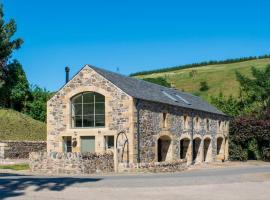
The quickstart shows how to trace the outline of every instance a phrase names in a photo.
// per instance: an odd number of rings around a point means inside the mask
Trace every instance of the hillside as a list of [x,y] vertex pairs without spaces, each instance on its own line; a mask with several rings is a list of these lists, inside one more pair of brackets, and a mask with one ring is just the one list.
[[[239,93],[239,85],[236,80],[235,71],[238,70],[239,72],[248,76],[251,76],[251,71],[250,73],[251,66],[261,69],[270,63],[270,58],[266,58],[262,59],[258,59],[227,64],[223,64],[207,65],[203,66],[184,69],[181,69],[165,72],[156,73],[134,76],[140,78],[151,78],[162,77],[172,84],[172,86],[180,90],[198,95],[205,99],[209,101],[211,95],[217,95],[221,92],[227,96],[232,95],[236,97]],[[199,90],[201,81],[206,81],[210,87],[208,91],[202,92]],[[191,74],[194,74],[193,78]]]
[[0,109],[0,140],[30,140],[35,141],[46,140],[46,127],[45,123],[35,120],[28,116],[13,110],[7,109]]

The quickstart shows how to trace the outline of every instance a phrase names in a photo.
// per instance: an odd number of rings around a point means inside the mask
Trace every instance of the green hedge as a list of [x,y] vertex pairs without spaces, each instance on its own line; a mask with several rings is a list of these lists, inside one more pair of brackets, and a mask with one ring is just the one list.
[[266,161],[270,161],[270,111],[266,111],[262,117],[258,118],[256,116],[252,116],[238,117],[232,120],[230,127],[230,148],[229,152],[231,160],[240,160],[255,159],[259,160],[261,159]]

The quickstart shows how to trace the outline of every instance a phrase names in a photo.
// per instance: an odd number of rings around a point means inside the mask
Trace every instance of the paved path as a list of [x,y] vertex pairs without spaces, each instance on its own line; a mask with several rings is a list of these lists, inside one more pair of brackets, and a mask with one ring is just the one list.
[[269,200],[270,194],[270,164],[263,166],[246,166],[231,168],[209,169],[193,170],[180,173],[168,174],[127,175],[110,176],[68,177],[62,177],[28,176],[4,173],[0,175],[0,199],[37,199],[41,200],[64,199],[108,199],[112,200],[117,199],[123,199],[127,200],[134,199],[164,199],[168,200],[173,199],[192,199],[201,200],[205,199],[209,200],[214,199],[222,200],[251,199],[262,199]]

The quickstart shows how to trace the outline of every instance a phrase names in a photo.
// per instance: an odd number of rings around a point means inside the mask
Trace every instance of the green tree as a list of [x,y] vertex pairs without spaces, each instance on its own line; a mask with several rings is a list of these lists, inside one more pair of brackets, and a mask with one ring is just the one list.
[[26,114],[30,115],[32,118],[45,122],[46,120],[46,104],[49,99],[52,95],[50,92],[45,89],[41,88],[37,86],[32,86],[30,90],[31,94],[29,101],[27,103],[27,109]]
[[202,81],[201,83],[200,81],[200,89],[198,90],[202,91],[206,91],[209,90],[209,87],[207,82],[206,81]]
[[251,111],[256,110],[260,108],[263,110],[270,107],[270,65],[269,65],[264,69],[260,70],[253,67],[251,68],[251,72],[253,77],[249,78],[250,77],[245,76],[238,72],[236,72],[237,81],[240,83],[240,98],[242,102],[245,106],[247,111]]
[[162,77],[159,77],[155,78],[145,78],[142,80],[149,82],[157,84],[163,86],[171,88],[169,87],[171,87],[171,83],[167,82],[168,81],[164,78]]
[[2,105],[5,107],[11,108],[17,110],[17,111],[21,111],[25,109],[26,105],[27,98],[29,97],[29,84],[24,71],[21,64],[18,61],[14,60],[13,62],[7,65],[6,70],[6,76],[5,81],[1,90],[0,91],[0,96],[2,101]]
[[8,22],[6,23],[3,18],[4,16],[3,6],[4,5],[0,4],[0,88],[2,87],[5,81],[7,73],[7,67],[8,61],[10,58],[14,50],[20,48],[20,47],[23,42],[24,41],[20,38],[16,39],[12,39],[16,31],[16,24],[14,20],[12,19]]
[[214,105],[221,110],[221,111],[230,116],[233,117],[237,116],[241,114],[243,110],[243,106],[242,105],[239,101],[239,100],[233,97],[234,96],[225,97],[221,91],[220,94],[217,96],[212,96],[210,100],[213,105]]

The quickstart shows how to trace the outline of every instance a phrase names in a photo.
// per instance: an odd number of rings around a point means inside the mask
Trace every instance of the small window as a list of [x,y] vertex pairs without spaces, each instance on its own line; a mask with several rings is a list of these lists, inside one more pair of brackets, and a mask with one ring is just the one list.
[[184,129],[188,129],[188,119],[187,115],[184,115]]
[[209,131],[210,130],[210,126],[209,119],[206,119],[206,130]]
[[198,131],[199,129],[200,124],[199,121],[199,117],[197,116],[195,120],[195,127]]
[[72,152],[72,137],[70,136],[65,136],[67,137],[63,137],[63,152],[67,153],[68,152]]
[[105,140],[105,150],[112,149],[114,149],[114,136],[104,136]]
[[167,126],[167,113],[163,113],[163,128],[166,128]]
[[223,129],[223,125],[222,121],[219,121],[219,130],[222,131]]

